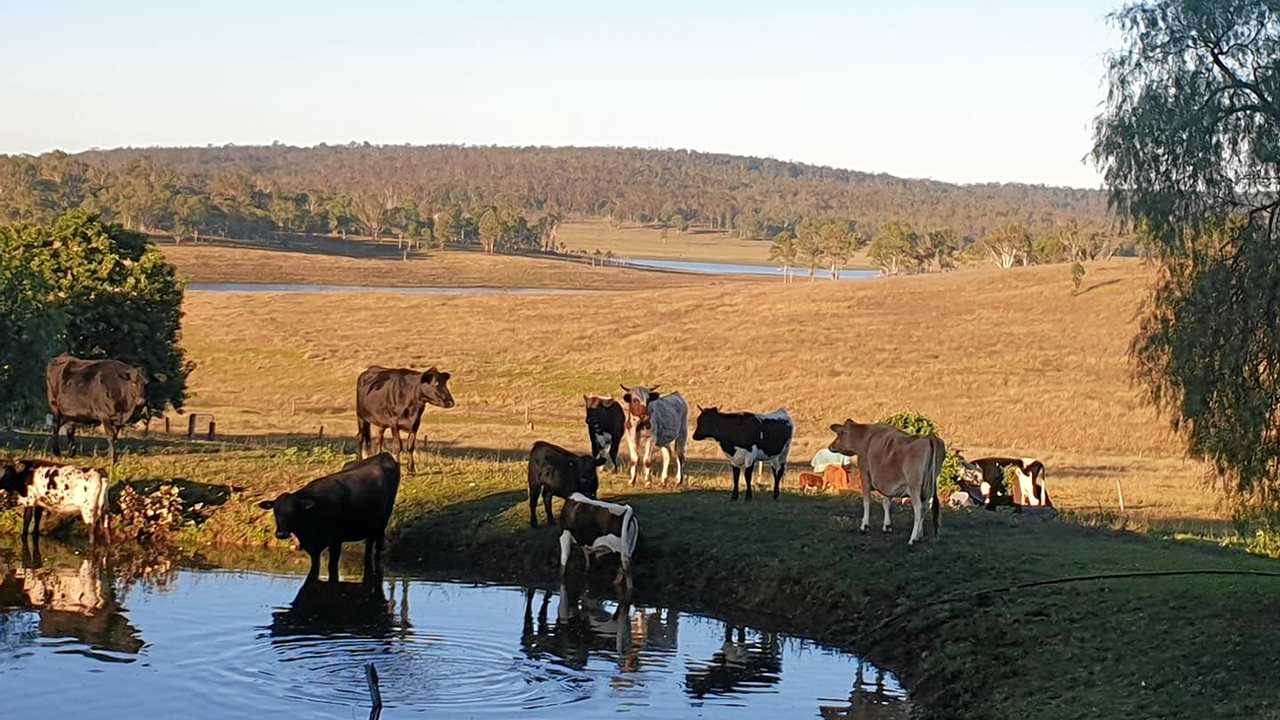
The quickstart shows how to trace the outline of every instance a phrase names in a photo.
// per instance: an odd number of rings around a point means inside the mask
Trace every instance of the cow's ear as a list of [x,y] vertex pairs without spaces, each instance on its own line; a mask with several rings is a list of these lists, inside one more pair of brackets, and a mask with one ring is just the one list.
[[437,375],[438,375],[438,371],[436,367],[433,366],[422,373],[420,380],[423,384],[430,384],[434,382]]
[[833,424],[828,427],[832,432],[839,433],[844,426],[840,424]]
[[446,383],[450,379],[451,375],[449,372],[438,371],[436,375],[438,382],[442,385]]
[[271,500],[260,501],[257,505],[260,509],[267,510],[272,510],[275,505],[275,501]]

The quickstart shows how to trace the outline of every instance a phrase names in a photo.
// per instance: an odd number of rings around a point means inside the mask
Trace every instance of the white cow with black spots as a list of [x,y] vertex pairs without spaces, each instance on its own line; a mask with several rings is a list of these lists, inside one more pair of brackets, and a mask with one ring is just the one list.
[[16,495],[18,505],[23,508],[22,536],[26,537],[29,531],[38,537],[42,515],[46,511],[55,514],[78,514],[90,530],[91,539],[94,543],[106,540],[108,532],[107,495],[109,480],[105,473],[97,469],[54,464],[36,460],[18,460],[4,468],[0,476],[0,489]]

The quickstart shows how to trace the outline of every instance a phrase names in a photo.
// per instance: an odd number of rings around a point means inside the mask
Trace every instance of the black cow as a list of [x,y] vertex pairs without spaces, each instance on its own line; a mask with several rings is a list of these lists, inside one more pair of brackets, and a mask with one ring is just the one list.
[[593,498],[597,495],[599,483],[597,469],[606,461],[602,458],[590,455],[579,455],[545,441],[536,441],[530,451],[528,473],[530,520],[531,527],[537,527],[536,512],[539,495],[543,498],[546,517],[549,525],[556,524],[552,509],[552,496],[567,498],[577,491]]
[[598,396],[584,396],[586,415],[585,419],[593,456],[600,458],[607,457],[611,462],[615,472],[619,469],[617,458],[626,428],[626,416],[622,404],[610,397]]
[[414,453],[416,448],[416,437],[426,403],[449,409],[456,404],[447,384],[451,373],[439,371],[435,366],[425,371],[406,369],[392,369],[374,366],[361,373],[357,381],[358,457],[362,458],[372,453],[372,427],[378,427],[378,453],[383,452],[386,429],[390,428],[397,445],[397,460],[405,449],[399,432],[404,431],[409,434],[409,473],[415,473]]
[[752,500],[752,480],[756,462],[769,463],[774,475],[773,498],[778,500],[781,480],[785,471],[789,451],[794,432],[794,425],[785,408],[766,414],[744,413],[724,413],[713,407],[700,409],[693,437],[695,441],[711,439],[717,442],[732,466],[733,486],[731,501],[739,498],[739,474],[746,472],[746,501]]
[[383,453],[353,464],[337,473],[314,480],[296,492],[281,494],[274,500],[260,502],[258,507],[274,511],[277,539],[287,539],[291,534],[298,538],[300,548],[309,554],[311,561],[307,581],[317,580],[319,573],[319,555],[327,548],[329,552],[329,581],[336,582],[339,578],[339,563],[343,542],[365,541],[365,576],[369,577],[380,573],[386,528],[394,506],[400,478],[400,466],[390,454]]
[[144,370],[113,360],[84,360],[63,353],[51,360],[46,369],[46,389],[49,406],[54,419],[52,433],[52,449],[55,456],[60,454],[58,436],[62,427],[66,424],[69,445],[74,455],[74,423],[101,423],[107,437],[110,461],[114,465],[116,458],[116,440],[121,429],[139,419],[140,412],[146,405],[146,383]]

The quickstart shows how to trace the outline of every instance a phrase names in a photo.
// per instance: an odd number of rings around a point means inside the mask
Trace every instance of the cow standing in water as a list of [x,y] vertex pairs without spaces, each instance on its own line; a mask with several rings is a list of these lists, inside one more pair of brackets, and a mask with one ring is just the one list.
[[137,420],[146,403],[146,382],[143,370],[115,360],[83,360],[63,353],[50,361],[46,369],[46,388],[49,407],[54,419],[52,431],[52,450],[55,455],[61,454],[58,439],[61,428],[66,425],[69,446],[73,455],[75,423],[101,423],[107,438],[110,462],[114,466],[116,459],[116,442],[121,429]]
[[[624,401],[627,406],[628,421],[638,436],[647,429],[651,439],[644,444],[641,463],[644,467],[644,481],[649,484],[651,451],[654,444],[659,448],[663,458],[661,481],[664,486],[667,481],[670,463],[673,455],[676,461],[676,483],[681,486],[685,481],[685,461],[688,438],[688,405],[679,392],[661,395],[657,391],[657,386],[650,388],[639,386],[629,388],[624,385]],[[636,482],[635,465],[633,461],[631,484]]]
[[763,462],[772,467],[774,477],[773,498],[777,501],[795,426],[785,408],[766,414],[742,413],[723,413],[715,407],[700,409],[693,435],[695,441],[711,439],[717,442],[732,466],[733,486],[731,501],[739,498],[739,477],[745,473],[747,502],[752,499],[752,480],[756,463]]
[[357,457],[362,458],[373,454],[372,427],[378,428],[377,453],[383,452],[386,429],[390,428],[397,445],[397,461],[405,449],[400,432],[405,431],[409,437],[409,473],[415,473],[414,456],[417,436],[425,406],[429,404],[444,408],[451,408],[456,404],[447,384],[451,376],[433,367],[425,371],[406,369],[394,369],[372,366],[358,376],[356,405],[358,422]]
[[909,544],[913,544],[924,537],[924,515],[926,503],[931,504],[933,536],[937,538],[940,512],[937,483],[945,453],[944,443],[935,436],[915,436],[888,425],[857,423],[850,418],[843,423],[829,426],[836,436],[828,448],[834,452],[857,457],[862,479],[863,518],[860,530],[865,533],[869,526],[871,489],[883,497],[884,518],[882,530],[890,533],[890,509],[892,497],[910,497],[914,513],[914,522]]
[[107,498],[109,481],[106,473],[98,469],[67,466],[36,460],[17,460],[11,464],[0,468],[0,490],[7,491],[16,497],[18,505],[23,508],[23,521],[21,535],[25,541],[29,531],[38,540],[42,516],[46,511],[56,515],[77,513],[89,529],[92,544],[109,539]]

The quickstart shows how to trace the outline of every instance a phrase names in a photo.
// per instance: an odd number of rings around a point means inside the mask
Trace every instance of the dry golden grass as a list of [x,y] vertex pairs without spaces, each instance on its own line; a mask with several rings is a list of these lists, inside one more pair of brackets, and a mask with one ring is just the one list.
[[194,244],[162,246],[163,252],[184,279],[196,282],[267,282],[375,286],[446,286],[451,287],[510,286],[579,289],[613,289],[641,284],[648,286],[670,286],[733,282],[688,274],[645,271],[612,267],[593,267],[577,261],[497,255],[486,256],[470,251],[422,251],[404,261],[391,246],[361,248],[358,243],[334,243],[331,252],[310,252],[260,247]]
[[[977,269],[932,276],[835,283],[743,283],[585,296],[353,296],[190,293],[184,341],[199,366],[192,378],[191,411],[216,413],[221,431],[233,435],[312,434],[324,423],[327,436],[354,434],[354,377],[369,364],[445,367],[460,405],[452,410],[428,409],[425,433],[433,447],[500,449],[521,453],[536,437],[585,448],[581,394],[618,392],[618,383],[657,383],[682,392],[690,402],[753,411],[786,406],[799,423],[793,458],[801,462],[830,440],[827,424],[846,418],[873,419],[907,407],[930,415],[944,427],[947,441],[972,457],[988,453],[1035,455],[1047,461],[1051,490],[1061,506],[1089,511],[1116,509],[1116,480],[1120,478],[1130,515],[1139,521],[1223,520],[1226,513],[1200,484],[1201,465],[1183,461],[1180,443],[1130,383],[1126,352],[1135,312],[1149,282],[1148,270],[1131,261],[1090,267],[1083,294],[1073,295],[1067,266],[999,270]],[[694,457],[716,458],[715,447],[695,442]]]

